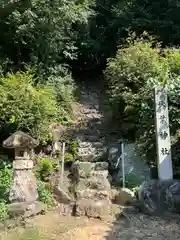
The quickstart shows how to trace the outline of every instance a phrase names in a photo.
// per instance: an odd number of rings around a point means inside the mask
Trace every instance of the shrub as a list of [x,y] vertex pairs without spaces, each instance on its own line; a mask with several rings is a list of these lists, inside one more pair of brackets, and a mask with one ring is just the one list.
[[20,129],[23,131],[28,132],[33,136],[43,141],[47,140],[49,138],[48,133],[48,129],[50,122],[57,120],[57,106],[55,98],[54,98],[52,89],[41,85],[36,84],[36,80],[33,73],[29,69],[25,72],[17,72],[16,74],[10,73],[5,77],[0,78],[0,103],[1,107],[0,126],[0,130],[5,129],[9,131],[6,135],[13,131]]
[[38,179],[37,183],[39,198],[39,200],[48,205],[48,206],[52,206],[53,204],[53,199],[52,192],[50,186],[49,186],[45,183],[39,180]]
[[7,204],[4,202],[0,202],[0,221],[6,220],[9,216],[8,211]]
[[12,169],[12,164],[8,163],[8,160],[6,156],[2,156],[1,154],[0,159],[0,202],[2,201],[7,203],[8,201],[9,192],[12,181],[13,170]]
[[[143,39],[144,35],[142,38],[128,40],[127,47],[119,49],[115,58],[109,59],[107,67],[105,71],[105,75],[107,83],[108,100],[113,112],[113,120],[117,119],[119,123],[119,126],[124,138],[135,141],[138,151],[147,157],[150,165],[155,165],[156,154],[154,114],[154,87],[163,83],[167,83],[168,88],[169,106],[170,127],[172,139],[172,143],[179,141],[180,103],[178,96],[180,91],[180,79],[178,75],[180,68],[179,59],[180,53],[180,49],[165,49],[163,54],[161,54],[162,50],[159,44],[155,42],[152,38],[147,36]],[[177,154],[177,148],[174,153],[173,160],[174,162]]]
[[23,131],[28,132],[34,137],[40,140],[41,143],[45,143],[52,138],[49,132],[49,127],[51,123],[58,122],[66,124],[71,124],[71,118],[70,114],[71,110],[71,104],[73,100],[73,91],[74,87],[72,79],[67,77],[61,78],[58,80],[54,78],[53,84],[49,84],[43,85],[37,82],[39,81],[35,77],[33,71],[28,69],[25,72],[9,73],[4,77],[0,77],[0,106],[1,110],[0,123],[0,133],[2,133],[6,136],[15,131],[20,129]]
[[48,176],[49,177],[51,175],[54,169],[54,168],[53,164],[52,159],[48,158],[43,157],[45,158],[40,157],[42,158],[38,159],[38,166],[36,172],[36,174],[37,178],[41,180],[42,181],[46,180]]

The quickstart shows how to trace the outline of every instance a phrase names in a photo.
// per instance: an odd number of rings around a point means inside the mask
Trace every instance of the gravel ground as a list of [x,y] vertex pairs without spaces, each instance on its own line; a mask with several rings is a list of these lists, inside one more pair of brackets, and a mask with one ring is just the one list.
[[45,240],[180,240],[180,217],[176,215],[170,215],[162,218],[158,217],[153,217],[138,213],[130,214],[126,214],[115,221],[103,221],[92,219],[82,218],[64,217],[60,216],[56,213],[50,213],[44,216],[38,216],[34,219],[29,222],[25,229],[20,227],[5,232],[1,232],[0,236],[0,240]]

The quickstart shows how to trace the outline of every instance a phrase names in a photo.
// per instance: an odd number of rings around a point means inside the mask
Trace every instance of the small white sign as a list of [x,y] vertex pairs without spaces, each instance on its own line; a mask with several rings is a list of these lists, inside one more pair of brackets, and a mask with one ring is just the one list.
[[156,125],[156,137],[157,149],[158,171],[159,179],[161,180],[165,180],[172,179],[173,177],[172,161],[171,156],[171,146],[170,139],[169,120],[168,109],[167,92],[167,88],[163,86],[159,86],[155,88],[155,105]]

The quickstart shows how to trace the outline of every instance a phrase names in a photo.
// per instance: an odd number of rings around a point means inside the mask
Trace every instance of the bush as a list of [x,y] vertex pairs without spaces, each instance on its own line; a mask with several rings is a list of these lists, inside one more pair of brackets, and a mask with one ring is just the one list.
[[[128,40],[127,47],[119,49],[115,58],[109,59],[105,73],[108,89],[108,98],[113,114],[113,120],[117,119],[124,138],[135,141],[137,148],[142,155],[147,155],[149,165],[155,165],[156,154],[156,148],[154,113],[154,87],[161,84],[166,83],[168,87],[169,107],[170,127],[172,139],[172,143],[179,141],[180,106],[180,101],[178,97],[180,90],[180,79],[178,75],[180,68],[180,49],[166,49],[162,52],[161,46],[150,37],[143,38],[137,39],[132,39]],[[175,161],[176,154],[174,152],[173,161]]]
[[39,179],[42,181],[48,180],[47,179],[52,173],[55,170],[53,164],[52,159],[44,157],[42,157],[38,159],[38,163],[36,172],[35,173],[38,179]]
[[18,72],[15,74],[10,73],[0,79],[0,103],[1,107],[0,126],[1,132],[3,128],[6,132],[7,136],[11,131],[15,131],[19,129],[23,131],[28,132],[33,136],[43,141],[48,140],[48,129],[50,122],[56,121],[57,117],[57,106],[56,101],[53,95],[52,89],[41,85],[36,84],[36,79],[31,71],[27,70],[26,72]]
[[2,156],[1,154],[0,159],[0,202],[8,202],[9,192],[12,181],[13,172],[12,168],[12,164],[8,163],[8,160],[6,156]]
[[28,70],[25,72],[10,73],[5,77],[0,77],[0,106],[1,110],[0,123],[0,131],[1,135],[7,136],[11,133],[19,129],[26,132],[30,133],[34,137],[40,140],[41,143],[46,143],[51,137],[49,128],[50,124],[55,122],[66,123],[66,124],[70,122],[71,118],[70,114],[71,110],[70,106],[73,100],[73,92],[74,86],[71,81],[72,79],[67,77],[61,78],[59,83],[55,78],[53,84],[45,85],[39,84],[32,70]]
[[7,205],[5,202],[0,202],[0,221],[4,221],[5,220],[9,217]]
[[53,204],[53,199],[52,192],[50,186],[49,186],[45,183],[39,180],[38,179],[37,183],[39,198],[39,200],[48,205],[48,206],[52,206]]

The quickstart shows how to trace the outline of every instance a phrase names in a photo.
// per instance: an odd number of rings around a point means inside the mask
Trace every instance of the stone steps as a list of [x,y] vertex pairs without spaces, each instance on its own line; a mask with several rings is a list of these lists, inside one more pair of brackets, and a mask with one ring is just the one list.
[[81,90],[81,102],[82,106],[81,115],[80,121],[82,121],[82,126],[84,126],[82,130],[81,128],[76,135],[76,137],[79,143],[78,154],[81,160],[86,161],[94,161],[94,159],[101,155],[101,154],[104,150],[104,141],[103,137],[101,133],[101,130],[103,130],[102,122],[103,120],[103,115],[101,111],[100,110],[100,105],[99,103],[100,95],[98,90],[99,89],[91,86],[89,88],[86,86],[85,88]]

